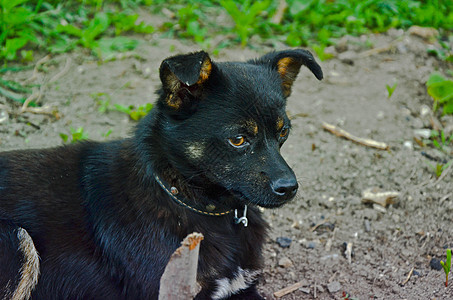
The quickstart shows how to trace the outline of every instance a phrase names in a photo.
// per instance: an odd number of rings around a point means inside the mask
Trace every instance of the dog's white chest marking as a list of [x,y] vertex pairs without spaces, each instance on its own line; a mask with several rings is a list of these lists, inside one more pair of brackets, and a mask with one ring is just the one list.
[[233,278],[224,278],[216,280],[217,286],[217,290],[212,294],[212,299],[216,300],[217,299],[222,299],[228,297],[233,294],[237,293],[238,291],[246,289],[254,282],[258,275],[259,275],[260,271],[256,270],[245,270],[239,267],[237,272]]

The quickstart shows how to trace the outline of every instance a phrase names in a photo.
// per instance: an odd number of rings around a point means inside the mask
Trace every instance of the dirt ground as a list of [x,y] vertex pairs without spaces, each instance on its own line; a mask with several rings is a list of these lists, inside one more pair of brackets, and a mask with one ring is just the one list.
[[[440,160],[453,159],[452,154],[442,153],[433,148],[419,146],[414,140],[427,129],[441,125],[447,133],[453,131],[453,118],[436,116],[431,112],[432,103],[424,84],[431,72],[438,69],[445,71],[448,67],[425,51],[430,45],[420,38],[394,29],[386,34],[343,38],[336,49],[327,49],[338,57],[321,63],[326,77],[319,83],[307,69],[302,68],[288,103],[288,112],[293,118],[293,132],[283,149],[284,155],[297,174],[300,184],[298,197],[285,207],[264,211],[272,229],[265,248],[266,267],[259,289],[267,299],[275,299],[274,292],[298,282],[300,287],[281,299],[344,299],[346,294],[352,299],[453,299],[453,285],[445,289],[444,271],[433,269],[430,264],[433,258],[445,260],[445,249],[453,246],[453,168],[448,169],[437,179],[431,167],[435,162],[422,155],[422,151]],[[84,51],[54,56],[42,65],[33,76],[33,69],[6,74],[5,78],[42,85],[42,109],[57,112],[59,119],[49,115],[26,112],[20,114],[18,106],[0,96],[0,150],[57,146],[63,144],[60,133],[69,133],[69,128],[83,127],[91,140],[110,140],[127,136],[135,124],[127,115],[114,111],[99,113],[94,94],[107,93],[111,104],[138,105],[155,101],[154,90],[159,85],[158,68],[164,58],[173,54],[199,50],[196,45],[181,41],[160,39],[150,35],[132,54],[126,54],[113,61],[101,64]],[[323,130],[321,122],[328,122],[355,135],[387,143],[389,150],[380,150],[356,144]],[[395,203],[385,208],[362,203],[362,192],[370,188],[401,193]],[[223,50],[214,60],[241,60],[255,57],[273,49],[285,48],[277,44],[272,48],[260,45],[257,51],[239,48]],[[291,245],[284,249],[276,241],[278,237],[291,238]],[[397,84],[394,94],[388,99],[386,85]],[[352,247],[351,262],[344,254],[347,243]],[[110,129],[112,133],[107,138],[103,137]]]

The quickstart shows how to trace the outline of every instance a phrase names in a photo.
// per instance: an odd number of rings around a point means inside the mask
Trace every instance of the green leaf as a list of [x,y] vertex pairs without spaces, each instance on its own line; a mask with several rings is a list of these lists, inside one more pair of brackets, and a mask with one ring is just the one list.
[[63,141],[63,142],[67,142],[68,140],[68,135],[63,133],[60,133],[59,135]]
[[59,24],[56,29],[58,33],[66,33],[80,38],[82,35],[82,30],[79,28],[71,24],[63,25]]
[[388,93],[388,98],[392,98],[391,97],[395,90],[397,86],[397,83],[396,83],[392,86],[391,86],[387,84],[386,86]]

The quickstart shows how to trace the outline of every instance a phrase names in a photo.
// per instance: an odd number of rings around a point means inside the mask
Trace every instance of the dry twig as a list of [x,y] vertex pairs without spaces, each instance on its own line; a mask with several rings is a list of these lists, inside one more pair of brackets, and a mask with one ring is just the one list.
[[344,130],[337,127],[333,125],[323,122],[322,127],[326,130],[332,133],[337,136],[345,138],[361,145],[362,145],[375,148],[382,150],[388,150],[389,146],[385,143],[381,142],[379,142],[369,139],[357,137],[349,133]]
[[401,37],[397,39],[382,47],[374,48],[360,53],[359,56],[360,57],[366,57],[378,54],[384,52],[388,51],[394,48],[402,38]]
[[51,56],[49,55],[47,55],[45,56],[39,60],[38,61],[35,66],[31,77],[25,80],[24,83],[25,84],[29,83],[33,81],[37,78],[37,75],[39,71],[39,67],[48,61],[49,61]]
[[282,297],[297,290],[305,285],[305,281],[300,281],[296,283],[280,290],[273,293],[276,298],[278,298]]
[[403,286],[409,281],[413,273],[414,269],[414,268],[413,266],[409,273],[405,281],[403,282],[402,283]]

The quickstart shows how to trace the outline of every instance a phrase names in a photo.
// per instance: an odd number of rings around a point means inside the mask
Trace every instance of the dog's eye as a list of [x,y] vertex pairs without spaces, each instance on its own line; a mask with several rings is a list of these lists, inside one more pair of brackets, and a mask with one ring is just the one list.
[[289,129],[287,128],[285,128],[281,130],[280,134],[280,138],[284,138],[288,135],[289,131]]
[[241,147],[246,145],[246,141],[245,137],[239,135],[233,138],[229,138],[229,142],[232,146],[237,147]]

